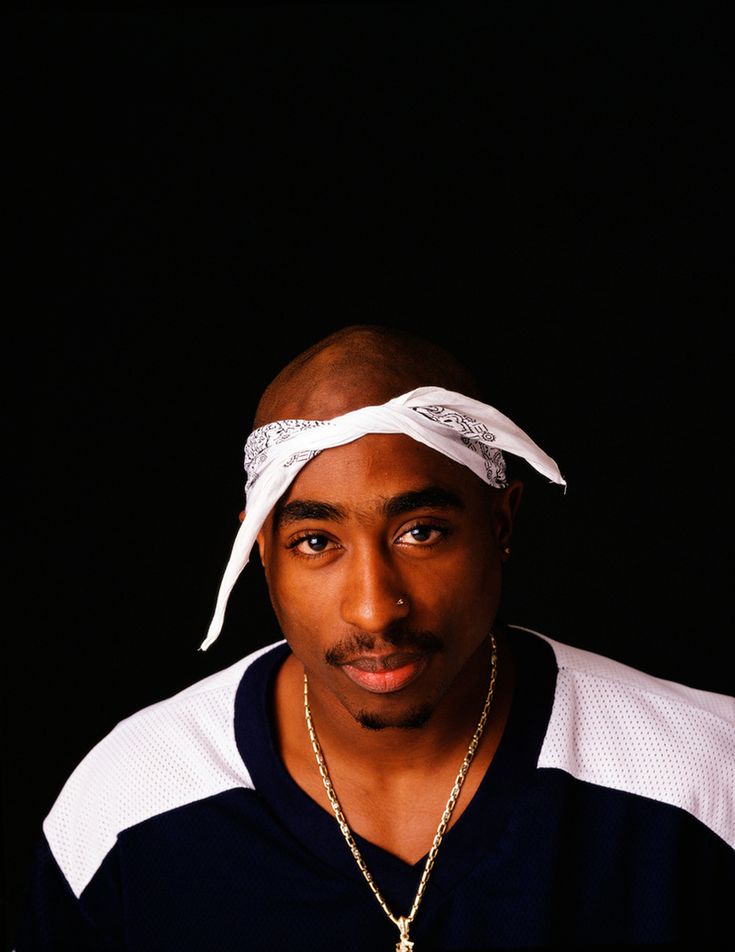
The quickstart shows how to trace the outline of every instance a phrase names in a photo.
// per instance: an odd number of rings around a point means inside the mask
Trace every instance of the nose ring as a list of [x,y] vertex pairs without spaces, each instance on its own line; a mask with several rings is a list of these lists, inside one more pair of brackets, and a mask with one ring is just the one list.
[[403,598],[405,597],[400,597],[396,602],[397,607],[398,606],[402,606],[406,604],[406,599]]

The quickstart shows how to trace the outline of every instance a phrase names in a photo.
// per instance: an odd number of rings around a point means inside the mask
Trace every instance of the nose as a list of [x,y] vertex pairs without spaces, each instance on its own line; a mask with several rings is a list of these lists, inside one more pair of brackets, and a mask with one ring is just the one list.
[[349,557],[349,568],[344,577],[341,607],[342,618],[348,624],[360,630],[374,634],[380,634],[396,622],[406,617],[410,610],[410,601],[400,575],[386,554],[372,549],[368,551],[352,551]]

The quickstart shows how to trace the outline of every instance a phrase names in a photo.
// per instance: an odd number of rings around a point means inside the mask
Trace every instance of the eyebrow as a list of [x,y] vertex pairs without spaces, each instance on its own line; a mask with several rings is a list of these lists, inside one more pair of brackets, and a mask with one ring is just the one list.
[[453,492],[438,487],[430,486],[420,490],[403,493],[385,500],[383,507],[384,513],[390,517],[401,515],[421,508],[440,509],[455,509],[460,510],[465,508],[464,503],[460,497]]
[[[402,493],[384,500],[381,507],[384,515],[390,518],[405,514],[420,509],[445,509],[463,510],[465,506],[461,498],[453,492],[434,486],[429,486],[422,489]],[[300,500],[296,499],[277,507],[274,516],[274,524],[276,528],[288,525],[294,522],[307,520],[342,521],[347,518],[347,512],[343,507],[317,500]]]
[[278,527],[287,525],[297,521],[312,520],[341,521],[346,517],[346,511],[342,508],[329,503],[312,500],[294,500],[289,503],[277,506],[274,515],[274,526]]

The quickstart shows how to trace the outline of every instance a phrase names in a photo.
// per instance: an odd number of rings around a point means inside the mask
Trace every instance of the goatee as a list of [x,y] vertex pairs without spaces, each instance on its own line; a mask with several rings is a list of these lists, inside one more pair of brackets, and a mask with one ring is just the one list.
[[354,715],[356,720],[363,728],[373,731],[379,731],[389,728],[394,728],[406,730],[414,730],[423,727],[430,719],[434,710],[432,705],[426,704],[417,707],[403,715],[399,720],[395,721],[377,714],[363,710],[359,711]]

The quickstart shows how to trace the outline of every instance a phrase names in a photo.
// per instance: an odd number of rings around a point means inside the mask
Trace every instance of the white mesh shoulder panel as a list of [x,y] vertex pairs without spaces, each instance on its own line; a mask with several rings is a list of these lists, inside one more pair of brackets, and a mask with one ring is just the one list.
[[728,843],[735,847],[735,698],[699,690],[657,678],[600,655],[558,643],[533,631],[553,646],[559,668],[553,711],[537,765],[564,770],[581,780],[675,805],[693,815]]
[[267,646],[167,699],[150,706],[122,721],[86,755],[67,781],[43,825],[50,848],[75,895],[79,897],[122,831],[158,814],[232,788],[254,786],[237,749],[234,732],[234,698],[246,667],[272,646]]

